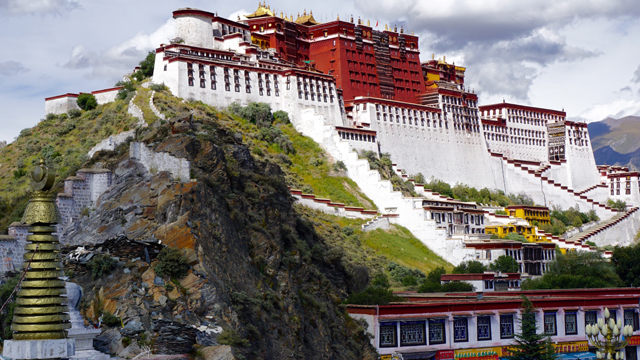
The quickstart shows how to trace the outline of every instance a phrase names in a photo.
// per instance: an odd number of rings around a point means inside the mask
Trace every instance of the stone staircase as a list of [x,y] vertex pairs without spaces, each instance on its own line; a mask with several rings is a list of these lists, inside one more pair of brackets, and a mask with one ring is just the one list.
[[317,142],[337,161],[343,161],[347,168],[348,175],[377,206],[383,217],[393,217],[396,223],[408,229],[418,239],[438,255],[456,265],[463,259],[475,257],[475,250],[462,248],[455,251],[451,250],[452,242],[448,243],[446,229],[441,227],[433,220],[424,218],[424,211],[422,207],[423,197],[406,197],[399,191],[395,191],[390,181],[382,179],[378,171],[371,169],[367,160],[359,158],[357,153],[348,142],[340,137],[333,125],[327,125],[322,115],[314,113],[314,109],[309,108],[301,110],[301,119],[293,119],[292,121],[297,130]]
[[531,183],[539,183],[540,190],[543,194],[550,198],[564,197],[568,194],[579,207],[581,211],[595,210],[599,217],[603,219],[607,219],[615,215],[618,212],[612,208],[570,188],[555,180],[551,179],[549,175],[544,174],[550,170],[551,165],[544,165],[538,162],[509,159],[501,154],[491,153],[492,156],[500,158],[505,164],[509,168],[520,170],[520,174]]

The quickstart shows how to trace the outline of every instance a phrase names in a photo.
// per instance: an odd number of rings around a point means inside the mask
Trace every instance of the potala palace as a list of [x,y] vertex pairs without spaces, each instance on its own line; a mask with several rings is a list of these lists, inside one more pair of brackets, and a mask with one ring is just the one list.
[[[301,202],[334,214],[370,218],[365,228],[385,227],[394,222],[407,228],[428,247],[453,264],[472,258],[487,263],[503,254],[514,257],[521,264],[521,272],[539,276],[554,257],[556,245],[565,250],[594,251],[585,241],[592,241],[598,245],[629,244],[639,229],[640,174],[621,167],[596,165],[586,124],[568,121],[564,110],[554,110],[505,102],[480,106],[477,94],[464,86],[465,68],[431,56],[429,60],[421,60],[417,36],[386,26],[383,32],[352,18],[321,23],[305,12],[297,17],[274,13],[262,3],[257,11],[242,20],[225,19],[214,13],[187,8],[174,11],[175,37],[170,43],[157,46],[153,83],[166,85],[175,96],[223,108],[233,103],[261,102],[288,113],[296,129],[319,143],[335,160],[345,162],[348,175],[378,207],[378,212],[345,206],[292,189],[292,194]],[[497,215],[496,208],[447,198],[415,184],[419,197],[405,197],[357,154],[364,150],[390,154],[398,175],[420,173],[452,184],[461,183],[478,188],[498,189],[508,194],[528,194],[538,206],[510,207],[511,215]],[[583,213],[594,209],[601,221],[561,237],[544,233],[530,222],[535,216],[547,216],[554,205],[564,209],[577,206]],[[68,94],[46,99],[46,112],[64,112],[75,105]],[[490,234],[508,226],[526,236],[530,243],[490,239]],[[619,212],[605,205],[608,199],[625,201],[629,205],[627,211]],[[68,209],[78,209],[68,197],[63,198]],[[106,89],[109,96],[117,89]]]

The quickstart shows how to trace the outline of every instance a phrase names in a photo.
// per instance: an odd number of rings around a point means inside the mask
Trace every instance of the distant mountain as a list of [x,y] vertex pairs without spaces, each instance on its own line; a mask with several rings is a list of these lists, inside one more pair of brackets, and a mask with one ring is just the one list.
[[596,164],[621,165],[640,168],[640,117],[636,116],[629,116],[619,119],[608,118],[602,121],[588,124],[589,133],[591,138]]

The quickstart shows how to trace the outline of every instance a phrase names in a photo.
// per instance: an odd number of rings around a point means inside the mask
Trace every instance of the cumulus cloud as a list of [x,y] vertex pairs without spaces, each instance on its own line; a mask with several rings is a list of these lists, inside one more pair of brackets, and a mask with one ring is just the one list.
[[253,13],[253,11],[247,11],[243,9],[231,13],[228,17],[228,19],[235,21],[238,21],[238,16],[240,19],[241,20],[247,20],[247,17],[246,19],[245,15]]
[[0,0],[0,15],[31,15],[36,14],[49,15],[47,14],[56,15],[63,15],[68,12],[80,7],[79,2],[72,0]]
[[0,62],[0,76],[9,76],[21,73],[26,72],[29,70],[20,63],[15,61],[7,61],[5,62]]
[[597,104],[580,114],[578,117],[579,118],[588,122],[600,121],[608,117],[617,118],[632,115],[640,115],[640,101],[636,99],[617,99],[609,103]]
[[633,89],[629,86],[626,86],[624,87],[620,89],[619,88],[619,92],[631,92],[632,90]]
[[74,48],[68,61],[62,67],[72,69],[91,69],[88,75],[90,77],[103,77],[115,79],[129,72],[146,56],[148,52],[156,48],[162,43],[168,43],[170,39],[174,37],[174,20],[170,18],[167,22],[151,34],[144,34],[140,33],[128,40],[118,45],[100,52],[96,52],[89,50],[83,45],[79,45]]
[[548,65],[560,62],[577,62],[600,55],[599,51],[580,47],[567,42],[562,35],[570,25],[581,20],[593,20],[603,18],[626,18],[640,15],[640,6],[629,0],[594,0],[587,2],[580,0],[557,1],[553,0],[461,0],[439,1],[401,0],[355,0],[356,8],[370,16],[382,16],[392,25],[403,26],[407,32],[414,31],[421,36],[421,46],[423,52],[441,54],[460,53],[457,57],[465,61],[459,64],[467,67],[467,78],[478,90],[491,95],[505,95],[527,101],[529,90],[535,79]]

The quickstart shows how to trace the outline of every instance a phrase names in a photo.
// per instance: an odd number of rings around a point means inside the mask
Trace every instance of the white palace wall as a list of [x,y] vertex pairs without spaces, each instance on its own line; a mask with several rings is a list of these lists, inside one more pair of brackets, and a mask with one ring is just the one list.
[[77,94],[68,94],[45,99],[45,115],[50,113],[57,115],[61,114],[66,113],[70,110],[75,109],[79,109],[77,102]]
[[562,165],[567,166],[569,180],[567,183],[571,188],[577,191],[583,190],[589,187],[600,183],[600,175],[597,169],[591,145],[584,146],[580,146],[565,144],[565,154],[567,162]]
[[[454,130],[450,122],[448,128],[444,127],[444,121],[434,120],[419,122],[401,124],[377,119],[375,104],[369,104],[365,110],[354,111],[354,120],[370,124],[372,130],[376,130],[381,153],[391,153],[392,161],[409,174],[422,173],[426,179],[433,177],[452,184],[460,183],[467,184],[480,188],[502,189],[502,180],[499,173],[491,160],[483,136],[481,132],[468,132],[464,130]],[[436,128],[433,123],[439,124]],[[430,117],[436,114],[432,113]]]
[[[318,101],[318,97],[313,100],[304,97],[300,98],[298,92],[298,78],[295,74],[289,76],[289,88],[287,89],[287,76],[258,67],[248,68],[249,74],[250,93],[246,93],[246,80],[243,68],[239,73],[239,92],[235,88],[233,67],[229,67],[230,86],[229,90],[225,90],[225,75],[223,66],[215,65],[213,75],[209,65],[204,66],[205,86],[200,88],[199,70],[197,63],[193,62],[194,82],[190,87],[189,82],[187,63],[182,61],[164,62],[158,63],[158,59],[162,59],[163,53],[158,53],[156,59],[156,67],[154,72],[153,83],[159,84],[164,83],[176,96],[186,99],[199,100],[216,107],[226,107],[235,102],[241,105],[247,105],[251,102],[261,102],[269,104],[273,111],[284,110],[289,114],[290,119],[300,118],[303,109],[312,108],[317,113],[321,114],[333,125],[343,125],[340,99],[337,95],[334,82],[325,81],[327,89],[327,100]],[[265,75],[269,74],[271,81],[270,93],[265,86],[261,96],[259,82],[258,73],[262,74],[262,82],[266,84]],[[215,90],[211,85],[213,78],[215,82]],[[277,81],[273,81],[273,75],[277,75]],[[300,75],[300,82],[304,85],[303,79]],[[167,71],[163,70],[166,62]],[[330,96],[334,96],[332,102]],[[314,79],[313,84],[317,85]]]

